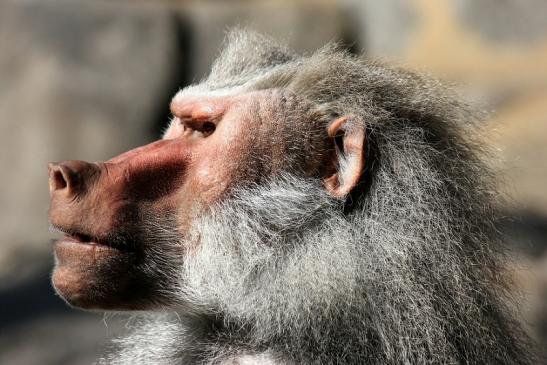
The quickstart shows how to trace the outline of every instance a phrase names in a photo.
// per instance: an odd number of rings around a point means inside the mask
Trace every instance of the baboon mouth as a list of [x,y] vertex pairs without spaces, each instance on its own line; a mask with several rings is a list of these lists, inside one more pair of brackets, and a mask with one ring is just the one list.
[[93,245],[106,246],[110,247],[113,245],[111,245],[107,242],[101,240],[101,241],[88,235],[79,233],[69,233],[71,234],[66,234],[63,239],[67,241],[71,241],[77,243],[89,245]]
[[90,234],[63,228],[54,225],[53,230],[58,231],[64,234],[64,236],[56,242],[63,242],[67,244],[75,244],[89,246],[99,248],[110,249],[114,249],[120,251],[132,251],[130,245],[124,243],[123,240],[99,238]]

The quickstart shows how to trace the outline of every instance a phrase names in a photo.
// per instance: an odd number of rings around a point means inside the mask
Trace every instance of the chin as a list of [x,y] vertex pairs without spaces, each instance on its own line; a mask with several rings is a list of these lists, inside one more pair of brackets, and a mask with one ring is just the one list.
[[155,305],[146,298],[154,298],[153,288],[146,284],[150,281],[139,269],[139,255],[134,251],[130,251],[90,241],[86,241],[71,236],[67,236],[54,243],[55,266],[52,276],[52,283],[57,293],[71,306],[89,310],[142,310],[149,309]]

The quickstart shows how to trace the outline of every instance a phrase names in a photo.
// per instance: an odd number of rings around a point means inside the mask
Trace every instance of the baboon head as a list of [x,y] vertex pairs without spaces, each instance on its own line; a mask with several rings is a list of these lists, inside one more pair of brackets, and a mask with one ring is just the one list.
[[[496,188],[489,169],[483,161],[483,146],[477,142],[473,113],[438,82],[370,60],[356,58],[331,45],[309,56],[299,56],[264,36],[239,31],[233,32],[207,80],[179,91],[171,101],[172,120],[162,139],[103,162],[66,161],[50,165],[51,224],[66,235],[54,244],[56,264],[52,279],[57,292],[71,305],[88,309],[177,311],[177,320],[146,325],[124,343],[126,347],[114,362],[140,363],[210,363],[242,354],[265,354],[283,364],[386,363],[527,363],[526,338],[506,303],[509,282],[502,266],[503,250],[497,230]],[[150,352],[141,350],[153,343],[159,339]]]

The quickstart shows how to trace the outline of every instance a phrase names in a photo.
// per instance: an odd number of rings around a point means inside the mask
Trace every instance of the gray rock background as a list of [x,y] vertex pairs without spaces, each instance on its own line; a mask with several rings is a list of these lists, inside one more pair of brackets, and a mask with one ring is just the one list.
[[169,119],[168,102],[177,89],[205,76],[227,30],[231,26],[246,25],[288,41],[295,48],[307,53],[332,40],[339,40],[355,53],[361,52],[456,83],[465,97],[493,114],[484,122],[489,134],[487,142],[500,151],[502,170],[513,202],[507,209],[509,219],[501,226],[514,236],[516,277],[529,304],[521,311],[533,334],[547,346],[547,17],[547,2],[540,0],[452,0],[441,2],[422,0],[353,0],[174,1],[3,0],[0,4],[0,166],[2,186],[0,197],[0,364],[90,364],[103,351],[110,338],[124,331],[125,319],[71,310],[53,293],[48,280],[52,262],[47,221],[48,200],[46,162],[67,159],[101,160],[157,138]]

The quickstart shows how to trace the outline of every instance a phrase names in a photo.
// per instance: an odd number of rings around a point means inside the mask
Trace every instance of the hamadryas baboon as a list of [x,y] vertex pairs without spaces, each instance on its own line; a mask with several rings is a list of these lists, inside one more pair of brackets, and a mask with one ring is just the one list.
[[331,45],[309,56],[299,56],[261,35],[237,30],[230,35],[207,80],[177,92],[171,104],[173,119],[161,140],[100,163],[68,161],[50,165],[51,224],[67,235],[55,244],[56,266],[52,277],[56,289],[71,305],[88,309],[140,311],[133,334],[118,341],[119,349],[101,360],[109,364],[524,364],[533,363],[529,342],[509,303],[509,280],[503,266],[503,244],[494,225],[498,216],[495,181],[484,161],[472,113],[438,82],[427,80],[412,73],[349,55]]

